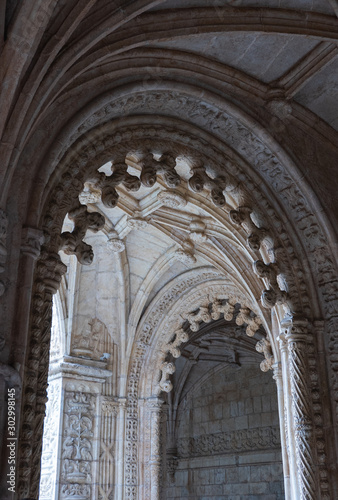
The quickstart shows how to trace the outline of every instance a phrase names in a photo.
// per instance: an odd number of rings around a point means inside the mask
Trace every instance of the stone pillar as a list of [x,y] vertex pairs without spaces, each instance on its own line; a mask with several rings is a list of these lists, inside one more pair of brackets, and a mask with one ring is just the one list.
[[114,398],[103,396],[101,403],[101,421],[100,444],[100,452],[99,475],[98,479],[99,487],[99,497],[106,498],[115,498],[114,492],[116,483],[116,473],[115,469],[116,465],[116,440],[117,434],[116,429],[117,425],[118,403]]
[[[49,354],[52,312],[52,296],[58,290],[62,275],[66,272],[66,267],[61,261],[58,254],[47,254],[43,251],[36,267],[31,308],[31,321],[25,357],[26,362],[23,371],[24,385],[20,427],[18,460],[19,464],[18,471],[18,491],[21,498],[38,498],[40,474],[40,466],[42,446],[43,423],[47,398],[47,382],[49,363]],[[20,324],[19,335],[23,338],[24,332],[28,330],[28,302],[27,293],[31,294],[31,289],[33,281],[32,266],[27,264],[27,276],[24,277],[25,285],[20,295],[18,306],[22,303],[25,305],[18,316]],[[23,252],[29,253],[26,246],[30,249],[36,245],[30,244],[32,238],[28,238],[28,244],[24,246]],[[17,350],[20,345],[23,341],[18,339]],[[27,254],[26,259],[32,257]]]
[[150,472],[150,500],[159,500],[160,498],[162,478],[162,449],[163,443],[161,443],[162,425],[163,399],[157,398],[158,397],[148,398],[146,403],[149,411],[150,431],[150,439],[151,439],[149,464]]
[[[57,420],[58,437],[53,444],[54,448],[55,469],[56,481],[54,491],[50,490],[49,500],[96,500],[113,479],[109,477],[113,466],[113,457],[111,453],[115,425],[114,405],[113,401],[101,400],[102,385],[111,374],[106,368],[106,362],[70,356],[64,356],[62,360],[52,366],[49,376],[49,383],[58,387],[58,395],[59,401],[55,407],[57,414],[52,417]],[[46,483],[47,479],[43,469],[41,486],[45,491],[40,491],[42,499],[43,494],[47,494]],[[101,453],[106,446],[106,455]]]
[[124,478],[125,444],[126,418],[126,398],[117,398],[118,410],[117,416],[116,437],[116,450],[115,454],[116,458],[116,471],[115,475],[116,479],[116,500],[123,500],[123,490],[125,481]]
[[279,415],[280,430],[281,440],[282,456],[283,464],[284,488],[285,492],[285,500],[292,500],[291,493],[290,476],[289,465],[289,461],[287,449],[287,437],[285,421],[284,393],[283,388],[283,381],[281,363],[279,362],[272,365],[273,373],[273,377],[276,382],[277,388],[278,407]]
[[25,360],[25,342],[27,337],[29,322],[32,293],[34,268],[36,260],[39,258],[42,244],[44,240],[43,233],[42,231],[32,228],[23,228],[22,233],[20,273],[20,289],[17,306],[20,311],[15,323],[15,327],[18,333],[16,340],[16,351],[22,351],[22,360]]
[[299,486],[297,479],[296,447],[293,423],[292,404],[291,386],[289,373],[288,348],[284,332],[278,337],[281,353],[281,359],[282,375],[284,384],[284,421],[283,425],[285,429],[286,444],[288,457],[291,495],[292,500],[296,500],[300,497]]
[[309,333],[307,320],[303,319],[293,319],[291,323],[288,325],[285,337],[288,345],[289,363],[289,371],[291,391],[293,424],[295,439],[295,447],[300,500],[318,500],[320,497],[316,474],[316,464],[315,455],[313,422],[311,404],[311,394],[309,384],[308,349],[307,350]]

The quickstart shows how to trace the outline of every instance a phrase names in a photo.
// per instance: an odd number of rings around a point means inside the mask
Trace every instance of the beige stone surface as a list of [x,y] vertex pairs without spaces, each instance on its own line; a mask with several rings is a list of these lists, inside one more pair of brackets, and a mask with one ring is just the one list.
[[[1,471],[8,471],[8,389],[16,389],[15,494],[8,490],[5,473],[1,476],[0,497],[6,500],[38,499],[40,476],[45,499],[159,499],[176,467],[178,483],[171,490],[178,499],[187,483],[188,462],[177,462],[177,409],[214,370],[255,365],[260,380],[276,380],[274,398],[265,398],[259,383],[241,399],[238,387],[229,390],[224,401],[213,404],[206,420],[197,410],[196,417],[205,437],[227,432],[241,433],[272,425],[280,428],[280,449],[249,455],[205,460],[213,472],[196,473],[194,498],[278,497],[281,491],[281,465],[266,476],[256,468],[257,460],[282,464],[286,500],[332,500],[338,496],[337,383],[338,310],[337,85],[338,4],[336,0],[187,0],[79,1],[41,0],[3,1],[0,8],[0,381]],[[188,470],[199,469],[199,457],[193,457]],[[52,432],[42,446],[44,427]]]

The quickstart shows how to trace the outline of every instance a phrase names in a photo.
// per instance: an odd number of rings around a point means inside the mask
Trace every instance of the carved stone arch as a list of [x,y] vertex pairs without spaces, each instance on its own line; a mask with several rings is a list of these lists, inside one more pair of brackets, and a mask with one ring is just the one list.
[[[139,126],[135,128],[127,128],[123,136],[127,138],[123,142],[123,148],[120,143],[120,138],[118,144],[112,145],[112,139],[100,141],[98,136],[94,137],[96,146],[98,153],[90,145],[88,151],[85,156],[81,156],[75,161],[73,152],[71,160],[73,171],[77,172],[75,176],[72,180],[72,185],[68,174],[64,174],[64,178],[66,178],[68,186],[74,190],[72,194],[68,188],[67,194],[68,200],[61,201],[62,197],[62,188],[64,181],[60,183],[56,188],[59,203],[57,204],[58,209],[52,208],[53,204],[53,199],[49,199],[52,204],[48,210],[44,226],[47,231],[46,241],[50,238],[49,234],[53,231],[50,225],[50,221],[53,220],[55,228],[60,225],[67,210],[66,205],[76,204],[76,193],[74,189],[80,190],[83,182],[85,178],[83,172],[80,176],[80,170],[84,171],[84,166],[83,162],[89,166],[88,176],[92,175],[95,171],[95,164],[97,168],[111,156],[120,157],[124,155],[129,151],[137,150],[138,146],[137,143],[144,145],[148,133],[152,136],[151,144],[149,144],[149,148],[157,148],[156,139],[154,141],[154,135],[158,135],[158,140],[161,141],[161,146],[162,150],[168,148],[176,154],[182,153],[182,149],[184,142],[189,142],[189,146],[186,152],[193,157],[197,155],[193,151],[205,150],[208,146],[207,142],[198,139],[183,135],[177,135],[173,129],[166,129],[161,131],[155,130],[151,127],[145,126],[141,130]],[[302,299],[295,299],[299,291],[299,284],[295,285],[291,284],[297,273],[284,270],[288,275],[288,285],[294,301],[300,300],[300,302],[306,298],[304,291],[306,288],[303,284]],[[211,153],[207,156],[211,159],[215,155],[213,171],[215,172],[216,165],[222,165],[226,159],[222,154],[217,154],[215,149],[209,147]],[[232,164],[228,162],[229,169],[232,175],[239,175],[239,169]],[[235,193],[238,192],[240,201],[248,203],[249,201],[248,195],[241,194],[236,188]],[[254,187],[247,177],[243,178],[242,186]],[[168,135],[173,134],[173,140],[165,146],[164,137],[168,137]],[[281,257],[282,250],[285,244],[281,242],[278,247],[279,254],[279,261],[283,260]],[[287,268],[287,260],[290,264],[290,260],[285,253],[284,262],[284,267]],[[246,217],[250,219],[250,213],[257,211],[254,209],[248,209]],[[255,236],[254,248],[259,248],[259,240],[256,241],[257,237]],[[103,136],[101,137],[106,137],[108,132],[107,127],[104,127]],[[274,239],[279,238],[277,229],[274,233]],[[140,142],[140,137],[144,132],[145,138]],[[194,141],[194,149],[192,150],[190,144]],[[134,133],[134,143],[130,138]],[[59,210],[61,206],[65,206],[65,210]],[[294,307],[298,308],[303,306],[294,304]],[[250,221],[250,225],[254,228],[255,224]],[[53,242],[54,246],[58,244],[55,239]],[[293,266],[296,261],[294,257],[292,260]],[[264,238],[264,231],[259,238]],[[300,276],[299,271],[297,279],[299,282]],[[265,225],[268,226],[268,221],[265,221]],[[280,221],[277,226],[280,230]],[[249,227],[249,238],[251,229]],[[198,157],[202,154],[197,153]],[[271,215],[271,206],[269,219]],[[258,226],[263,223],[259,222]],[[308,312],[311,310],[307,307]],[[261,208],[261,212],[265,209]],[[63,170],[67,169],[64,166]],[[123,137],[119,135],[118,138]]]
[[[276,356],[279,350],[276,345],[276,340],[272,337],[271,323],[264,318],[259,305],[239,291],[235,285],[221,279],[205,283],[198,283],[193,290],[187,291],[181,298],[176,300],[169,309],[167,307],[162,313],[161,318],[152,333],[151,338],[147,337],[147,351],[143,362],[143,366],[140,376],[140,397],[158,396],[163,389],[159,385],[160,378],[159,374],[166,356],[172,347],[174,338],[177,331],[181,331],[183,325],[187,320],[191,326],[195,315],[199,323],[203,322],[203,317],[207,317],[206,321],[213,321],[212,313],[220,316],[229,309],[228,314],[233,319],[235,304],[240,304],[241,310],[254,311],[253,321],[255,325],[253,330],[248,333],[250,337],[262,324]],[[160,295],[147,310],[140,323],[136,338],[141,339],[143,331],[148,328],[149,318],[153,316],[157,308],[158,300],[162,301]],[[215,308],[204,314],[198,314],[214,303]],[[237,324],[244,324],[250,327],[243,317]],[[147,368],[149,366],[157,367],[149,374]],[[229,308],[222,306],[224,300],[226,305],[232,304]],[[179,345],[187,340],[183,340],[176,346],[179,350]]]
[[[278,263],[283,263],[287,272],[289,293],[296,304],[295,310],[310,316],[311,311],[306,283],[313,284],[313,273],[309,272],[305,282],[300,256],[306,255],[294,234],[296,229],[300,231],[319,271],[325,271],[325,276],[336,276],[332,259],[326,247],[326,240],[307,199],[300,191],[278,156],[282,156],[286,162],[286,155],[280,153],[276,156],[272,150],[278,146],[269,138],[264,141],[243,124],[243,117],[238,110],[228,114],[221,104],[222,114],[216,105],[201,106],[194,97],[185,95],[178,100],[190,117],[194,109],[203,121],[185,126],[189,131],[178,133],[171,127],[140,127],[140,117],[133,117],[135,125],[124,130],[119,119],[118,133],[113,136],[109,135],[114,130],[112,122],[102,127],[102,136],[97,128],[90,138],[83,137],[73,151],[60,162],[62,166],[51,180],[50,191],[41,196],[41,190],[33,205],[40,206],[40,221],[38,225],[44,229],[46,239],[36,270],[33,310],[40,310],[40,319],[32,318],[31,343],[28,356],[31,374],[28,383],[30,391],[39,392],[34,422],[30,421],[22,442],[21,454],[23,475],[27,478],[33,473],[35,484],[39,460],[39,434],[34,431],[41,428],[45,398],[44,383],[47,373],[46,353],[49,347],[49,333],[51,313],[51,295],[55,292],[65,270],[57,255],[60,243],[59,236],[64,216],[77,204],[77,199],[87,175],[92,174],[103,160],[114,153],[120,160],[120,155],[136,149],[147,140],[150,148],[156,148],[156,140],[164,141],[165,148],[181,153],[183,148],[200,156],[207,153],[219,168],[227,159],[224,150],[228,151],[230,147],[242,156],[241,166],[253,164],[252,168],[242,170],[238,165],[228,164],[232,175],[238,176],[239,181],[249,189],[256,188],[259,176],[264,177],[266,183],[271,182],[285,206],[282,219],[272,207],[280,202],[273,199],[271,192],[267,198],[258,190],[252,194],[252,200],[259,206],[258,215],[266,213],[267,230],[273,232],[278,252]],[[251,216],[252,207],[238,206],[233,218],[246,230],[263,230],[262,220],[256,219],[257,225]],[[158,97],[169,103],[178,97],[163,90],[145,100],[141,94],[140,104],[154,106]],[[266,269],[264,263],[257,273],[269,282],[272,268]],[[32,409],[29,403],[24,399],[23,422],[24,427]],[[291,211],[293,231],[285,228],[287,210]],[[138,96],[120,102],[126,108],[134,106]],[[320,310],[315,294],[311,294],[311,305],[316,312]],[[310,221],[311,232],[307,235],[307,226],[302,225],[303,220]],[[327,282],[322,283],[323,294],[329,294]],[[332,300],[325,311],[336,310]],[[258,235],[253,246],[259,248],[261,241]],[[335,331],[331,328],[330,343],[334,342]],[[21,490],[26,494],[27,483],[25,478]],[[268,297],[271,306],[276,303],[276,297]],[[313,237],[321,243],[314,250]],[[168,134],[176,134],[173,141],[168,141]],[[32,459],[30,450],[34,445],[36,450]],[[233,137],[227,131],[231,128],[236,132]],[[296,245],[296,250],[292,246],[289,232]],[[286,196],[289,192],[294,196],[290,201]],[[32,435],[36,435],[36,443],[31,442]],[[95,118],[86,126],[95,124]],[[237,142],[229,144],[234,136]],[[254,175],[254,166],[260,173]],[[264,240],[264,233],[257,231]],[[98,121],[103,119],[98,112]],[[62,179],[57,186],[56,179]],[[271,165],[275,168],[272,176]],[[113,109],[111,106],[106,118]],[[221,131],[215,131],[218,125]],[[324,224],[326,230],[330,225]],[[199,128],[200,134],[195,134]],[[211,138],[208,144],[207,137]]]
[[[152,460],[154,443],[159,440],[158,427],[160,421],[159,408],[142,409],[142,400],[146,404],[157,401],[162,391],[170,391],[170,383],[166,382],[167,376],[162,377],[165,383],[161,387],[161,370],[166,375],[174,372],[173,364],[165,361],[168,351],[178,351],[181,343],[187,341],[187,333],[180,327],[186,322],[197,316],[201,321],[223,316],[228,320],[233,316],[235,309],[234,305],[242,305],[238,311],[238,324],[250,329],[251,320],[253,329],[249,332],[250,336],[257,330],[262,322],[271,339],[271,325],[262,315],[262,320],[258,317],[261,313],[261,306],[241,291],[225,276],[211,277],[206,281],[200,279],[203,275],[199,269],[185,273],[190,285],[186,290],[180,284],[184,275],[168,283],[154,298],[141,318],[136,334],[136,340],[129,373],[127,404],[127,429],[133,429],[133,433],[126,432],[126,442],[127,465],[125,473],[128,483],[136,486],[137,480],[135,473],[138,463],[144,463],[139,481],[141,493],[148,498],[152,494],[159,494],[159,487],[156,481],[156,474],[160,474],[160,464],[154,465]],[[151,445],[146,445],[139,456],[136,445],[141,432],[145,432],[144,426],[148,418],[153,419],[154,429],[152,436]],[[273,362],[270,342],[260,335],[268,348],[271,363],[267,369],[271,367]],[[207,308],[210,303],[214,303],[214,308],[207,312],[208,318],[203,314],[199,316],[199,312]],[[249,317],[250,308],[256,313],[246,322],[240,316],[242,312]],[[134,498],[131,494],[127,493],[127,498]],[[190,310],[195,312],[189,315]],[[179,288],[180,293],[175,292]]]

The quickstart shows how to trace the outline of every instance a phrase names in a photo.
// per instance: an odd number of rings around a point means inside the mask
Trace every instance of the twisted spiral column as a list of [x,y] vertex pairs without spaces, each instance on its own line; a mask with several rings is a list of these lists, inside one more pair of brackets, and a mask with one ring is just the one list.
[[307,319],[298,319],[292,321],[288,327],[287,332],[285,337],[288,345],[290,382],[292,403],[293,425],[295,436],[296,459],[298,478],[300,492],[300,500],[318,500],[319,497],[317,485],[313,422],[311,404],[311,397],[309,383],[308,352],[307,354],[309,332]]
[[287,450],[287,435],[285,423],[285,414],[284,399],[283,380],[281,364],[280,362],[272,365],[273,371],[273,377],[276,382],[278,402],[279,416],[280,428],[283,463],[284,488],[285,492],[285,500],[291,500],[290,477],[289,462]]

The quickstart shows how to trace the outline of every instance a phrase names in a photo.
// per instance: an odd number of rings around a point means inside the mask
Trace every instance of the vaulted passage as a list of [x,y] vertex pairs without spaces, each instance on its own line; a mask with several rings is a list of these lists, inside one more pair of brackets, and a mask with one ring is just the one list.
[[338,206],[336,174],[338,147],[337,0],[224,0],[114,0],[3,0],[0,4],[0,365],[1,500],[122,500],[197,499],[333,500],[338,497],[337,385],[338,313]]
[[235,363],[219,362],[221,350],[208,343],[217,360],[212,362],[212,354],[197,362],[182,394],[175,421],[175,438],[169,445],[174,446],[168,450],[171,457],[167,465],[170,483],[166,490],[166,499],[199,498],[214,500],[222,498],[265,499],[281,500],[285,498],[276,389],[274,381],[257,370],[257,365],[248,362],[236,367]]

